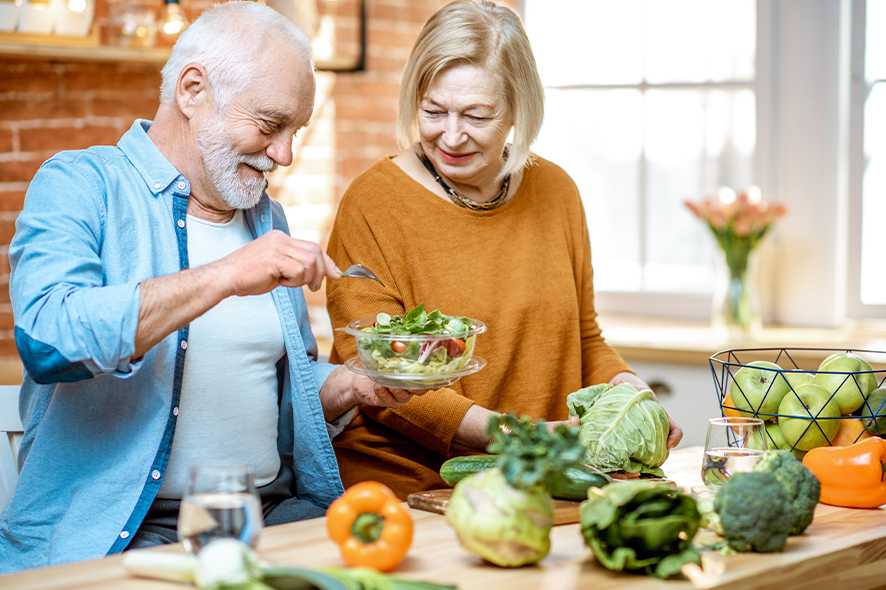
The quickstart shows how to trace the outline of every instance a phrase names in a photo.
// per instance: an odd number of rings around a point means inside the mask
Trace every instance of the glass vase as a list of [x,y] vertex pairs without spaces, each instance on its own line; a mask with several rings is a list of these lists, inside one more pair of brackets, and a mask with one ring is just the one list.
[[719,253],[719,280],[714,293],[712,313],[712,324],[714,329],[732,338],[747,338],[759,332],[762,326],[757,296],[755,279],[757,263],[755,250],[726,252],[721,249]]

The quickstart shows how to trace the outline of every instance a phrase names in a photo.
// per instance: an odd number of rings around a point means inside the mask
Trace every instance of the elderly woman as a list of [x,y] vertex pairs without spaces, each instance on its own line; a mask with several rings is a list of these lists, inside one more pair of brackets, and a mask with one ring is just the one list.
[[[328,308],[335,327],[382,312],[399,315],[419,304],[449,314],[482,319],[489,331],[478,339],[476,354],[489,360],[485,369],[446,388],[415,398],[397,409],[362,407],[334,444],[344,485],[370,479],[384,482],[400,496],[445,485],[437,471],[450,456],[483,451],[488,443],[483,430],[493,412],[513,412],[550,421],[567,419],[566,395],[586,385],[623,381],[646,387],[602,337],[596,318],[589,238],[582,203],[574,183],[561,168],[530,153],[529,148],[542,124],[544,95],[531,47],[520,19],[511,9],[486,1],[459,0],[443,7],[427,21],[413,48],[404,72],[400,94],[398,134],[405,151],[382,159],[355,180],[342,199],[329,244],[328,254],[342,267],[358,261],[378,273],[385,287],[371,281],[340,281],[328,284]],[[356,355],[354,338],[337,332],[331,360],[339,362]],[[672,420],[668,446],[676,445],[683,433]]]

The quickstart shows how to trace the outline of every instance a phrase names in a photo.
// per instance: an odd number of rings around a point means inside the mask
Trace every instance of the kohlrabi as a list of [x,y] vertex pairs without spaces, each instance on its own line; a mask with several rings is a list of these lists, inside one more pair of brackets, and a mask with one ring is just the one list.
[[492,417],[487,428],[487,434],[492,440],[487,451],[500,457],[495,467],[469,476],[456,484],[446,510],[446,519],[453,526],[464,549],[496,565],[507,567],[515,567],[537,562],[547,555],[550,547],[549,535],[553,522],[553,500],[547,487],[553,475],[579,460],[584,452],[578,440],[578,428],[560,425],[551,433],[543,421],[533,423],[530,419],[504,415]]

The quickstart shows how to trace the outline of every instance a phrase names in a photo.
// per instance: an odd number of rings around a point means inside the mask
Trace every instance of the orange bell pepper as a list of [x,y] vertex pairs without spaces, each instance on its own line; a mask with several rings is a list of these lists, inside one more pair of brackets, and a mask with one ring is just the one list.
[[886,484],[884,480],[883,465],[886,460],[886,440],[879,437],[872,437],[851,445],[842,447],[823,446],[808,451],[803,459],[803,463],[819,480],[821,484],[820,502],[830,505],[853,508],[875,508],[886,504]]
[[411,544],[413,533],[413,523],[408,510],[387,486],[375,481],[365,481],[352,486],[329,506],[326,515],[327,531],[330,537],[339,547],[342,558],[348,566],[369,566],[385,573],[397,566],[405,556]]

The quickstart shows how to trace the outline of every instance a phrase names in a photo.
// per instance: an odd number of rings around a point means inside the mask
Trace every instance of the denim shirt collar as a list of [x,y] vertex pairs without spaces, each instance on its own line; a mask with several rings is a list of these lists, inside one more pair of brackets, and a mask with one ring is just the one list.
[[[170,189],[177,193],[186,195],[190,194],[190,183],[186,177],[173,166],[147,134],[152,122],[138,118],[118,142],[118,146],[141,176],[149,192],[157,197]],[[255,238],[275,228],[271,220],[270,199],[267,193],[263,192],[262,197],[255,207],[244,211],[249,226]]]
[[133,124],[128,132],[118,141],[118,146],[141,176],[149,192],[156,197],[172,186],[178,193],[190,194],[190,182],[169,161],[160,151],[154,142],[147,134],[152,122],[148,120],[138,119]]

